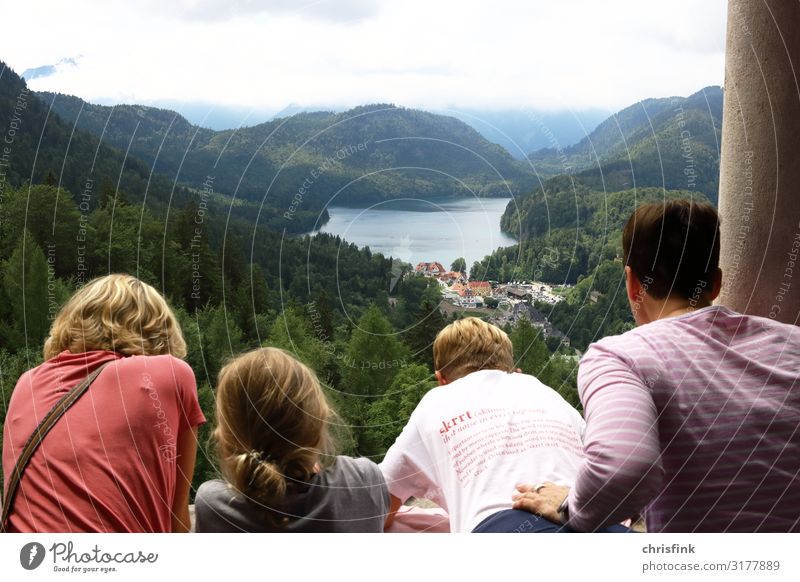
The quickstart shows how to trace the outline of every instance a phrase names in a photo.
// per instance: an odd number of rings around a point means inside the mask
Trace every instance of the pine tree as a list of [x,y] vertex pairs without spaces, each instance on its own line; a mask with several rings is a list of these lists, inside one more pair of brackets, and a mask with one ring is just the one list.
[[420,307],[415,313],[414,320],[407,332],[405,339],[412,350],[412,356],[416,361],[429,367],[430,370],[434,370],[433,351],[433,343],[437,335],[447,324],[438,306],[428,299],[424,299]]
[[399,371],[390,387],[384,395],[370,404],[367,415],[367,426],[365,430],[364,448],[372,456],[382,456],[394,442],[407,422],[411,414],[425,394],[437,385],[428,369],[424,366],[413,364]]
[[220,252],[220,263],[222,266],[226,284],[226,293],[233,293],[233,289],[238,286],[246,276],[247,268],[247,264],[243,250],[245,245],[242,239],[235,235],[226,236],[223,243],[223,247]]
[[235,307],[237,314],[237,319],[245,337],[252,342],[258,343],[262,336],[266,336],[268,328],[259,329],[259,316],[266,316],[269,311],[271,302],[270,293],[263,270],[257,264],[251,264],[246,270],[245,279],[236,289]]
[[193,243],[197,244],[206,236],[204,232],[203,225],[197,223],[199,215],[199,207],[195,199],[191,198],[183,208],[176,213],[170,213],[170,224],[172,231],[172,237],[187,253],[191,251]]
[[331,349],[316,337],[307,317],[302,312],[300,308],[288,308],[276,318],[270,330],[266,344],[286,350],[315,371],[323,382],[328,382],[328,370],[331,359]]
[[201,408],[206,418],[206,422],[199,427],[197,440],[198,444],[197,454],[192,487],[193,493],[203,482],[220,477],[217,461],[217,456],[212,436],[215,424],[215,395],[209,383],[201,383],[198,391],[198,400]]
[[555,390],[569,403],[575,408],[580,409],[581,407],[580,399],[577,390],[577,374],[578,366],[577,361],[573,361],[567,357],[559,354],[553,354],[550,359],[547,365],[538,376],[538,379]]
[[22,237],[4,268],[4,291],[12,306],[13,323],[11,327],[17,345],[6,347],[17,348],[38,346],[42,344],[49,328],[49,312],[55,314],[63,297],[63,287],[57,287],[54,274],[48,287],[48,263],[41,249],[26,229]]
[[516,367],[521,368],[524,373],[539,377],[549,360],[549,353],[542,337],[542,332],[536,329],[527,318],[522,317],[516,324],[510,336],[513,346],[515,363]]
[[64,277],[74,275],[79,247],[85,243],[88,233],[81,228],[80,215],[78,208],[69,194],[63,191],[59,194],[56,188],[44,185],[36,185],[9,192],[4,202],[0,207],[2,214],[2,239],[0,243],[0,256],[8,259],[23,235],[23,229],[27,230],[42,250],[53,244],[55,276]]
[[217,305],[222,299],[222,275],[216,255],[204,239],[190,249],[190,277],[185,281],[183,295],[184,300],[190,310],[198,309],[208,304]]
[[334,341],[334,317],[328,295],[324,288],[321,287],[314,300],[315,310],[318,316],[317,323],[321,337],[320,340],[325,338],[329,341]]
[[241,331],[230,313],[225,311],[223,306],[206,308],[200,316],[200,331],[203,342],[203,351],[206,369],[211,382],[215,383],[220,370],[225,363],[240,354],[244,348]]
[[101,181],[98,206],[103,209],[112,207],[113,206],[116,193],[116,189],[112,181],[106,176]]
[[391,325],[377,307],[372,304],[359,320],[353,331],[342,362],[342,380],[339,387],[342,400],[340,409],[348,420],[353,423],[353,430],[359,452],[363,454],[367,447],[365,428],[369,406],[389,388],[398,372],[408,365],[409,350],[398,338]]

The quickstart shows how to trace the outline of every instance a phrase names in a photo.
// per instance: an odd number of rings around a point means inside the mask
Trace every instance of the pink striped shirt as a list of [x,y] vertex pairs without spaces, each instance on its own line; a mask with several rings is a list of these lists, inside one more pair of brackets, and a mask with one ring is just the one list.
[[581,361],[578,382],[587,422],[585,441],[586,461],[569,496],[570,526],[585,531],[622,520],[643,509],[649,531],[674,532],[721,532],[800,531],[800,343],[800,328],[764,318],[742,315],[720,306],[712,306],[681,316],[659,320],[593,344]]

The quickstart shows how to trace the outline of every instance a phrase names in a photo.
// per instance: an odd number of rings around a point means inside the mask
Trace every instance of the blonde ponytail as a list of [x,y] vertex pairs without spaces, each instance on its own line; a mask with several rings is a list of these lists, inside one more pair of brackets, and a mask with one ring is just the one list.
[[233,488],[265,510],[265,518],[277,525],[285,524],[288,519],[281,510],[282,502],[289,491],[299,483],[308,481],[323,456],[332,454],[328,425],[333,413],[314,373],[286,352],[275,348],[263,348],[242,355],[224,367],[220,374],[217,390],[217,427],[214,433],[222,473]]
[[275,505],[285,496],[287,488],[286,478],[274,462],[259,458],[256,452],[236,454],[231,460],[231,485],[250,499],[261,505],[269,507]]

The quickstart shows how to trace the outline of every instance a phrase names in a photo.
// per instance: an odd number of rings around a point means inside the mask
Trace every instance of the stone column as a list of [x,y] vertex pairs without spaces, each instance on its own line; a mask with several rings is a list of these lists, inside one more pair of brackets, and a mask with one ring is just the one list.
[[767,317],[798,325],[800,313],[800,2],[796,0],[730,0],[728,11],[724,104],[721,150],[719,208],[722,221],[721,266],[723,273],[723,290],[718,302],[738,311]]

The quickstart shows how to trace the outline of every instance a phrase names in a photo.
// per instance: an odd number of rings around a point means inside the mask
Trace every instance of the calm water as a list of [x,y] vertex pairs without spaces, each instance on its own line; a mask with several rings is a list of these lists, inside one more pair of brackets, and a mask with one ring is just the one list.
[[330,220],[320,231],[338,235],[360,246],[369,246],[371,250],[411,263],[440,261],[447,270],[456,258],[465,257],[468,270],[474,261],[481,259],[498,247],[513,245],[516,241],[500,231],[500,218],[510,199],[461,199],[443,198],[430,200],[404,199],[377,203],[367,208],[329,207]]

